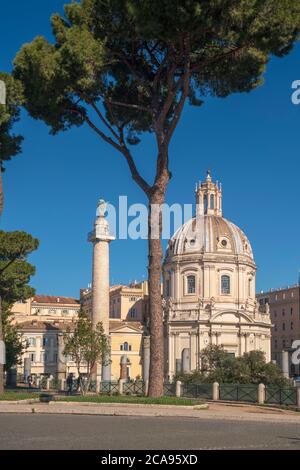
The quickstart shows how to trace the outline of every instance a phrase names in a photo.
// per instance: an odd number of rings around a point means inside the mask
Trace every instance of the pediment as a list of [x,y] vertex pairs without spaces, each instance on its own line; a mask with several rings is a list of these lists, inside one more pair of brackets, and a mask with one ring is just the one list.
[[213,315],[211,319],[211,323],[215,323],[234,324],[239,323],[243,324],[254,323],[254,320],[250,316],[245,313],[229,311],[222,311],[224,312],[219,312]]

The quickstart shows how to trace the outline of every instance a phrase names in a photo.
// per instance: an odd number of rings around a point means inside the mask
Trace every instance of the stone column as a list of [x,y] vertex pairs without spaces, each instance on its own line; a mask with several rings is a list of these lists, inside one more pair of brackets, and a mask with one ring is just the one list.
[[150,359],[150,336],[145,336],[143,339],[143,381],[145,382],[149,380]]
[[281,363],[283,375],[287,378],[289,378],[289,355],[288,351],[282,351],[281,356]]
[[[100,199],[98,203],[96,214],[96,220],[94,225],[94,229],[88,236],[88,240],[93,243],[93,265],[92,288],[92,320],[94,328],[100,322],[102,323],[105,335],[109,338],[109,243],[115,238],[109,232],[109,226],[108,222],[105,218],[106,204],[104,200]],[[102,364],[102,369],[100,373],[100,364],[97,365],[94,377],[97,381],[101,373],[101,381],[111,381],[110,350]]]

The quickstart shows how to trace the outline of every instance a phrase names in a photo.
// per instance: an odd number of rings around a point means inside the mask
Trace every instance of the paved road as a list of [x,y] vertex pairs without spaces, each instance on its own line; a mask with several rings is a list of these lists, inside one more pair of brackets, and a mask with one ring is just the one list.
[[27,449],[98,449],[113,450],[181,449],[300,449],[300,423],[278,423],[237,421],[187,418],[99,416],[60,415],[32,415],[0,414],[0,449]]

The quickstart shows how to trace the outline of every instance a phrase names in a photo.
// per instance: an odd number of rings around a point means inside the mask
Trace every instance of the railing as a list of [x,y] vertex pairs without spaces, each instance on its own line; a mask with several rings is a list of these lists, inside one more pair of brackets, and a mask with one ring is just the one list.
[[119,393],[119,386],[118,382],[106,381],[102,381],[100,387],[100,393],[105,394],[110,394]]
[[271,386],[266,386],[266,390],[265,403],[270,404],[296,405],[297,403],[297,388],[293,387],[286,387],[282,388]]
[[228,401],[241,401],[250,402],[254,403],[257,402],[258,394],[258,386],[253,384],[220,384],[220,399]]
[[212,384],[197,384],[187,383],[182,385],[182,396],[189,398],[195,398],[212,399]]
[[165,382],[164,385],[164,396],[175,396],[176,392],[176,384],[175,382],[169,383],[171,382]]
[[127,395],[137,395],[141,396],[145,394],[145,386],[144,382],[140,381],[135,381],[137,382],[125,382],[123,385],[123,393]]

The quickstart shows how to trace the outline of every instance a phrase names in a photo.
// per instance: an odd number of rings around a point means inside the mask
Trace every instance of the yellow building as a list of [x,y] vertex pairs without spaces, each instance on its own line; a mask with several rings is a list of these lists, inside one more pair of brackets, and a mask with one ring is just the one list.
[[[59,363],[58,359],[59,353],[59,343],[63,333],[70,329],[74,328],[80,307],[80,303],[78,299],[67,297],[57,296],[37,295],[28,299],[24,302],[18,302],[14,304],[11,311],[13,315],[12,322],[18,326],[27,347],[22,357],[22,362],[17,369],[18,373],[26,375],[30,372],[33,375],[53,375],[54,378],[58,375]],[[65,363],[64,369],[66,374],[71,372],[76,374],[76,368],[74,362],[68,359]]]
[[[22,362],[17,369],[19,374],[24,374],[27,367],[32,375],[39,376],[43,375],[64,378],[68,373],[73,373],[76,377],[77,371],[74,362],[67,358],[63,368],[59,370],[59,342],[62,338],[64,332],[75,327],[80,309],[90,314],[91,304],[91,289],[81,289],[80,294],[80,301],[74,298],[58,296],[37,295],[24,302],[18,302],[12,307],[13,323],[18,325],[23,338],[27,346],[22,358]],[[147,316],[147,283],[136,283],[129,286],[112,286],[110,295],[111,315],[109,326],[111,341],[111,380],[118,380],[120,376],[120,363],[123,356],[127,358],[127,377],[133,379],[140,378],[142,374],[142,355],[144,326],[143,322]]]
[[[126,356],[127,360],[127,378],[135,379],[142,377],[143,372],[142,368],[143,346],[143,336],[148,316],[148,282],[135,282],[128,286],[124,285],[115,285],[110,288],[109,301],[110,310],[109,313],[109,327],[111,342],[111,376],[112,380],[117,380],[120,376],[120,364],[122,356]],[[81,309],[91,317],[92,311],[92,292],[90,288],[80,290],[80,297]]]

